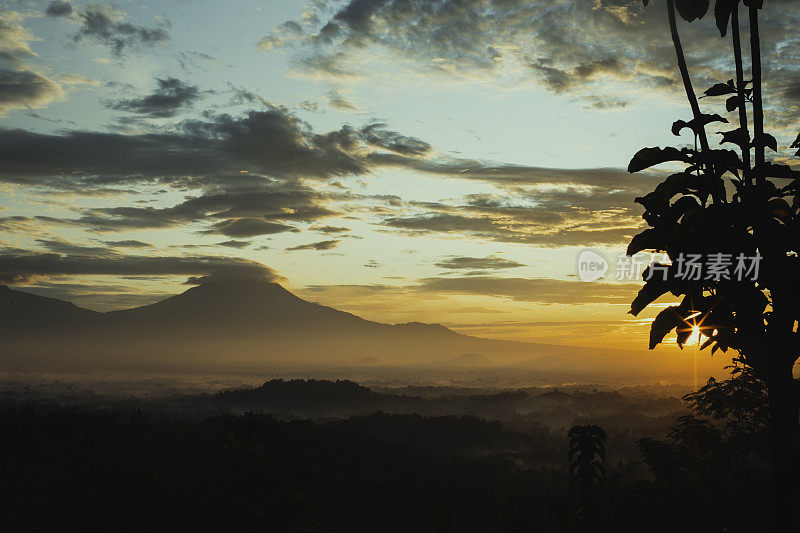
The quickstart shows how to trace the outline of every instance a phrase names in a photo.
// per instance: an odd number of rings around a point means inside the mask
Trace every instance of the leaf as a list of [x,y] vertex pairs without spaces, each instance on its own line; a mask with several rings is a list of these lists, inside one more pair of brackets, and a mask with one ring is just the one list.
[[681,172],[670,176],[655,188],[654,192],[669,200],[676,194],[687,191],[691,183],[696,177],[686,172]]
[[789,204],[782,198],[775,198],[768,201],[767,206],[768,209],[773,216],[780,219],[784,219],[788,218],[791,214],[791,208]]
[[764,177],[769,177],[791,179],[796,179],[800,178],[800,171],[795,170],[787,165],[784,165],[767,162],[760,167],[759,170]]
[[716,114],[702,114],[698,117],[690,121],[690,125],[696,124],[704,126],[710,123],[715,122],[719,122],[728,123],[727,119],[715,113]]
[[670,208],[670,220],[676,221],[688,212],[701,208],[701,206],[696,198],[692,196],[683,196],[676,201]]
[[691,128],[695,134],[699,134],[705,125],[714,122],[721,122],[728,123],[728,120],[722,117],[718,114],[701,114],[700,116],[687,122],[682,120],[679,120],[673,123],[672,130],[673,135],[679,136],[681,130],[687,127]]
[[683,327],[677,326],[677,336],[676,341],[681,350],[688,340],[691,335],[692,331],[691,327]]
[[730,94],[734,94],[737,92],[735,88],[730,85],[726,83],[717,83],[705,91],[704,90],[705,97],[712,97],[725,95]]
[[738,96],[734,96],[729,98],[726,100],[726,109],[729,113],[735,110],[739,107],[739,101]]
[[725,37],[728,29],[729,23],[733,10],[738,8],[738,4],[739,0],[717,0],[715,7],[715,13],[716,23],[722,37]]
[[673,123],[671,130],[672,134],[679,137],[681,131],[685,128],[690,127],[689,123],[683,120],[678,120]]
[[761,146],[768,147],[777,153],[777,141],[773,135],[767,133],[763,133],[762,135],[757,137],[753,139],[752,147]]
[[790,146],[790,148],[800,148],[800,135],[799,133],[797,137]]
[[737,153],[732,150],[720,150],[711,150],[703,151],[700,155],[704,161],[716,167],[718,175],[722,175],[726,171],[731,171],[738,176],[737,171],[743,168],[743,165]]
[[663,341],[667,334],[684,323],[683,310],[678,306],[671,306],[661,311],[656,317],[651,324],[650,334],[649,349],[652,350]]
[[674,161],[680,161],[687,162],[687,154],[673,147],[660,148],[656,147],[652,148],[644,148],[637,152],[629,163],[628,170],[629,173],[634,173],[665,162]]
[[643,278],[647,280],[645,284],[640,290],[631,304],[631,308],[629,314],[636,316],[650,304],[666,293],[671,292],[675,294],[678,290],[675,279],[670,279],[670,273],[667,273],[667,280],[663,279],[663,270],[651,274],[655,265],[659,270],[669,266],[656,263],[644,270]]
[[734,130],[723,132],[719,132],[723,137],[719,144],[732,143],[744,148],[749,146],[750,140],[749,132],[741,127]]
[[658,249],[661,243],[656,231],[653,229],[647,229],[633,237],[627,249],[626,254],[628,256],[632,256],[641,251],[648,249]]
[[708,10],[710,2],[709,0],[676,0],[676,7],[681,17],[688,22],[701,19],[704,17]]

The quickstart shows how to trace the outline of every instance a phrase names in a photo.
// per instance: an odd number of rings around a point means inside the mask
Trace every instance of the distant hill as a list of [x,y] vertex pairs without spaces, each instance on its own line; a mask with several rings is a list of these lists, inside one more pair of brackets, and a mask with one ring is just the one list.
[[470,366],[480,366],[493,365],[494,363],[492,360],[480,354],[474,353],[466,353],[468,354],[463,354],[457,357],[449,362],[456,364]]

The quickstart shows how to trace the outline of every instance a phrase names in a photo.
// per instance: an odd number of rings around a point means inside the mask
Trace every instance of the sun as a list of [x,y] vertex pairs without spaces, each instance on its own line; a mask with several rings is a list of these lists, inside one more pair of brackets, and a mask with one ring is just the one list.
[[686,342],[686,345],[699,344],[701,339],[702,333],[700,328],[698,325],[694,325],[691,329],[691,333]]

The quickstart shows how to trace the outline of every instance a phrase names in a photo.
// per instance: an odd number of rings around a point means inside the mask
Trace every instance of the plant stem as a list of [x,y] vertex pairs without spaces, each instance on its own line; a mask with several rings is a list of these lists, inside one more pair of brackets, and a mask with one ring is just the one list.
[[[668,13],[671,32],[678,63],[686,93],[695,119],[700,121],[701,113],[696,95],[693,89],[691,80],[677,28],[674,0],[667,0]],[[700,126],[697,132],[700,141],[701,149],[705,151],[709,150],[708,142],[704,126]]]
[[[742,55],[738,10],[738,3],[732,12],[731,29],[736,69],[736,80],[738,100],[738,106],[740,127],[747,132],[749,130],[746,103]],[[745,167],[744,172],[746,181],[750,184],[751,176],[751,165],[750,150],[749,146],[742,146],[742,152],[743,162]]]
[[[760,40],[758,20],[758,8],[754,6],[749,7],[750,31],[750,37],[752,64],[753,88],[753,119],[755,150],[755,168],[758,169],[763,166],[765,159],[765,148],[763,143],[764,125],[763,105],[762,96],[762,78],[761,59]],[[756,178],[757,182],[763,181],[763,177],[758,174],[762,173],[756,170]]]

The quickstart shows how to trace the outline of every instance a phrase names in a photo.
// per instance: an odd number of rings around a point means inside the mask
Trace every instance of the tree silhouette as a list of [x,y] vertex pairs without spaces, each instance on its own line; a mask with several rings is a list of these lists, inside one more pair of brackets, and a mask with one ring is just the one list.
[[[704,17],[710,6],[710,0],[666,0],[672,37],[683,82],[693,115],[690,121],[677,120],[671,129],[676,136],[687,127],[695,134],[695,148],[644,148],[634,156],[627,170],[634,173],[668,161],[686,165],[683,171],[674,174],[637,202],[645,208],[644,219],[650,227],[632,239],[627,252],[629,256],[645,250],[667,253],[671,264],[653,264],[643,273],[646,283],[632,303],[631,314],[635,315],[667,292],[682,298],[681,303],[661,311],[652,323],[650,335],[651,350],[675,329],[681,347],[696,326],[708,338],[701,347],[736,351],[740,362],[766,386],[769,409],[769,429],[771,438],[773,519],[776,525],[797,524],[797,454],[794,441],[798,433],[798,385],[791,373],[799,355],[797,322],[800,317],[800,238],[800,216],[800,171],[766,160],[766,148],[777,151],[777,139],[764,131],[760,43],[758,21],[764,0],[717,0],[713,13],[723,38],[730,27],[736,78],[706,89],[703,97],[727,97],[725,105],[727,112],[738,110],[738,127],[721,133],[720,143],[738,145],[741,155],[734,151],[709,147],[705,126],[729,121],[718,114],[705,114],[699,108],[678,33],[676,11],[688,22]],[[749,18],[752,81],[744,78],[739,22],[739,4],[745,5]],[[700,268],[688,276],[687,258],[699,259]],[[752,111],[752,137],[748,116],[748,103]],[[791,148],[800,147],[800,135]]]
[[569,444],[570,472],[572,482],[578,491],[584,504],[590,503],[592,495],[594,490],[605,475],[605,464],[607,436],[604,430],[596,425],[576,425],[570,429],[568,434]]

